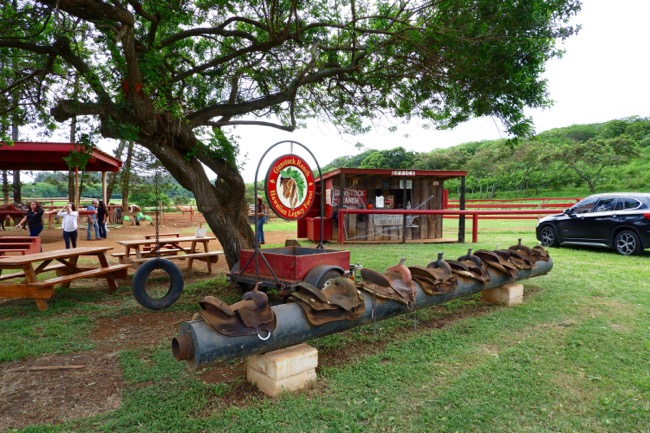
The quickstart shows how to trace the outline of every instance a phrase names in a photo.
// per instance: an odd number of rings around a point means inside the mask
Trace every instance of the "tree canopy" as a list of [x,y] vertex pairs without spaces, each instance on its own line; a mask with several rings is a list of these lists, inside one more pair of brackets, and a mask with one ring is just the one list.
[[[510,134],[528,134],[532,126],[523,108],[546,106],[549,102],[542,74],[547,61],[562,54],[555,44],[577,31],[568,21],[580,10],[580,0],[406,0],[398,2],[379,0],[326,1],[250,0],[214,1],[152,0],[142,3],[136,0],[14,0],[4,2],[0,27],[0,110],[4,124],[51,123],[80,118],[106,138],[134,141],[151,151],[181,185],[195,194],[198,208],[222,243],[229,265],[236,263],[240,248],[253,245],[253,235],[246,217],[245,187],[236,165],[237,145],[232,139],[232,126],[264,125],[292,132],[305,118],[327,118],[343,131],[361,133],[369,128],[368,121],[386,116],[407,119],[417,116],[439,127],[451,127],[475,116],[493,116],[501,120]],[[204,166],[218,175],[212,184]]]
[[[580,196],[596,192],[645,190],[650,182],[650,118],[633,117],[597,124],[575,125],[543,132],[536,136],[519,140],[515,145],[506,139],[467,143],[449,148],[410,154],[410,168],[426,170],[467,170],[466,185],[468,194],[477,198],[504,197],[508,194],[517,197],[529,195],[537,196],[543,192],[567,193]],[[364,165],[366,161],[378,162],[373,168],[396,169],[397,164],[392,158],[403,153],[403,147],[387,150],[367,150],[357,156],[341,156],[323,168],[325,172],[338,168],[356,168]],[[452,189],[460,184],[456,181],[451,181],[445,185]]]

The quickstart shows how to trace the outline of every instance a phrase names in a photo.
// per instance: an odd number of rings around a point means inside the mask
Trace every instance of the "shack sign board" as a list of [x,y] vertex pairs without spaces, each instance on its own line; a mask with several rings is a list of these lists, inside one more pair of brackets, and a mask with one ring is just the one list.
[[308,164],[299,156],[291,154],[278,157],[271,165],[266,175],[266,192],[268,203],[279,217],[289,220],[296,220],[305,216],[315,201],[315,185],[313,173]]

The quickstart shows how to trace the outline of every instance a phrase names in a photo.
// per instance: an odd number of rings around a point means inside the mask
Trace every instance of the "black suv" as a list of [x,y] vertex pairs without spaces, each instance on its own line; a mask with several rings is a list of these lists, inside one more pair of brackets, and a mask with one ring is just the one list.
[[536,229],[536,236],[543,246],[558,246],[562,244],[572,244],[602,246],[615,249],[619,254],[626,255],[640,254],[645,248],[650,248],[650,193],[609,193],[592,195],[582,200],[562,213],[545,217],[539,220]]

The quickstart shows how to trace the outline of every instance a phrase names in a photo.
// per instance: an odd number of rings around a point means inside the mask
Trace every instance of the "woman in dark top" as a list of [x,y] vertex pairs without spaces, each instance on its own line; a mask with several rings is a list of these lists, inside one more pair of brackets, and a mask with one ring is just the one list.
[[30,202],[30,208],[26,211],[26,215],[20,222],[17,226],[18,228],[22,228],[26,222],[29,227],[30,236],[36,237],[40,235],[40,234],[43,229],[43,223],[42,218],[44,211],[40,204],[34,201]]
[[99,200],[99,203],[97,209],[97,220],[99,227],[99,231],[100,239],[106,239],[107,235],[106,225],[108,214],[108,210],[103,200]]

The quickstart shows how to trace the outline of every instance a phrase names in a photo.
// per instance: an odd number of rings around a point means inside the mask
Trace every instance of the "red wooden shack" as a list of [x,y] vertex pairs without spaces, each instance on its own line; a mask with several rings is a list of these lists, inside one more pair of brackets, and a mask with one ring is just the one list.
[[[321,178],[316,179],[317,197],[314,205],[306,217],[298,221],[297,237],[320,241],[320,225],[323,224],[323,240],[338,240],[337,228],[339,208],[366,209],[397,209],[438,210],[447,208],[447,193],[444,183],[450,179],[460,179],[463,186],[467,171],[462,171],[339,168],[322,175],[324,192],[320,190]],[[456,241],[443,239],[443,219],[441,215],[384,214],[378,213],[367,215],[345,215],[343,219],[344,227],[344,242],[402,242],[407,239],[411,242],[425,242]],[[324,219],[320,219],[320,195],[325,194]],[[465,189],[461,186],[461,196]]]

